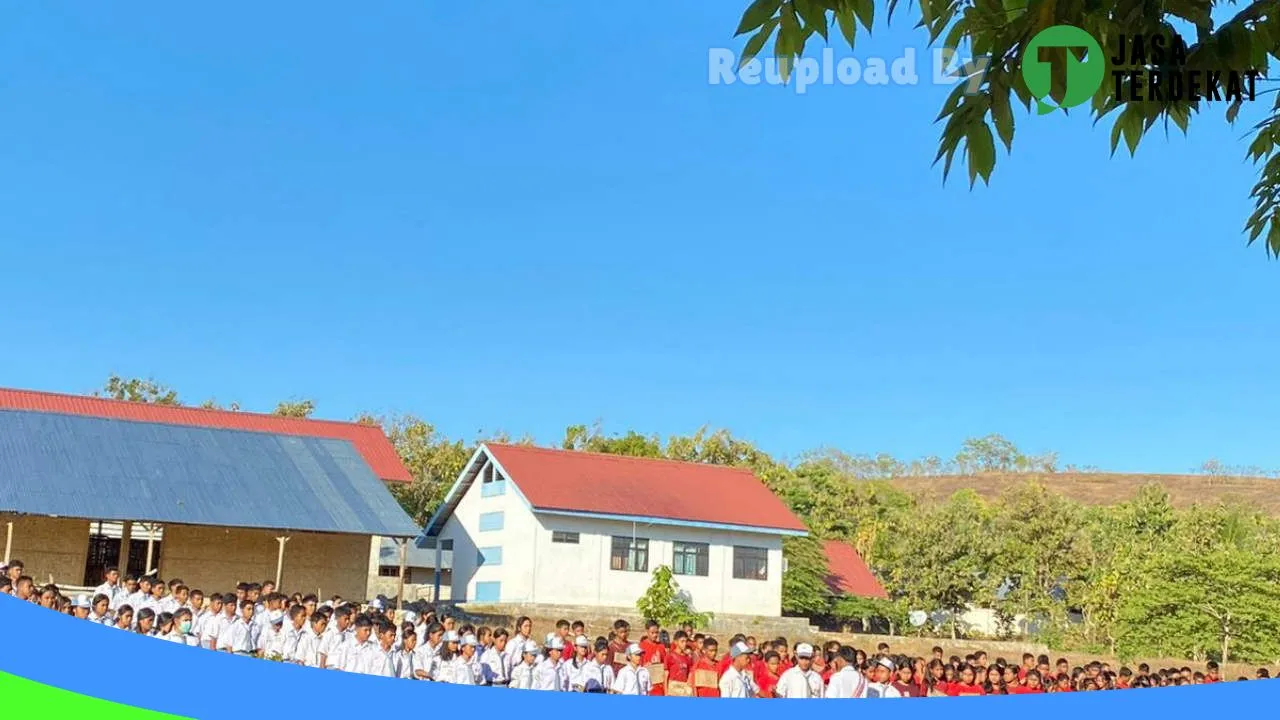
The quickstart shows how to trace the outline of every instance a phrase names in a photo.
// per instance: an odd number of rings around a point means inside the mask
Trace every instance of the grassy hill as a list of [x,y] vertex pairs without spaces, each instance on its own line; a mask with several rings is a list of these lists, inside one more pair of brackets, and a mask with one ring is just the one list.
[[1261,477],[1232,477],[1217,475],[1178,475],[1109,473],[1105,472],[1073,473],[1060,473],[951,475],[939,476],[904,477],[891,481],[895,486],[918,495],[927,500],[943,500],[960,489],[971,488],[986,498],[996,498],[1008,488],[1033,479],[1071,499],[1090,505],[1108,505],[1123,502],[1133,498],[1142,486],[1156,482],[1163,486],[1176,506],[1183,507],[1195,504],[1239,504],[1260,509],[1273,516],[1280,516],[1280,480]]

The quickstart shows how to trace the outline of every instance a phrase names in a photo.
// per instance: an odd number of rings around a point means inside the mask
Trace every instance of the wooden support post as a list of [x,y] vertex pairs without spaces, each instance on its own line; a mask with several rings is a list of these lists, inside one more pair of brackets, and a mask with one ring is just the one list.
[[3,564],[7,566],[11,558],[14,527],[14,521],[8,521],[7,524],[6,537],[4,553],[4,560]]
[[124,521],[122,524],[121,540],[117,565],[121,574],[122,579],[130,575],[129,565],[131,552],[132,530],[132,521]]
[[285,545],[290,538],[286,536],[282,536],[275,538],[278,542],[278,554],[275,578],[276,591],[279,592],[281,587],[283,562],[285,549]]
[[401,538],[396,541],[399,545],[399,570],[396,611],[403,611],[404,601],[405,578],[407,559],[407,549],[408,539]]

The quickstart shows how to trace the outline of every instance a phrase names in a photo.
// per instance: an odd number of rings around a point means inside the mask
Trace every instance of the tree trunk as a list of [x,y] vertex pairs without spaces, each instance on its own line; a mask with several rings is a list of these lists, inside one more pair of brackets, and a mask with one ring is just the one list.
[[1230,636],[1229,632],[1224,632],[1222,640],[1222,650],[1220,664],[1223,668],[1223,672],[1225,673],[1225,667],[1229,660],[1229,648]]

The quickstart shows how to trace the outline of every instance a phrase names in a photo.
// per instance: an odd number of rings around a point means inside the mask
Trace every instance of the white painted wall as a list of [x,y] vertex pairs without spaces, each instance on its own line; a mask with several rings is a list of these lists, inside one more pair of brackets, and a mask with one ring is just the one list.
[[[478,478],[441,529],[441,538],[454,540],[452,598],[461,602],[475,599],[476,582],[501,581],[501,603],[585,605],[607,607],[632,607],[651,582],[651,573],[658,565],[672,565],[673,541],[709,543],[709,573],[707,577],[675,576],[682,589],[689,594],[697,611],[775,617],[781,615],[782,541],[777,534],[730,531],[683,526],[635,524],[634,535],[650,539],[648,573],[610,570],[611,537],[633,535],[633,523],[624,521],[534,514],[508,480],[505,495],[483,498]],[[734,545],[764,548],[768,551],[767,580],[733,579],[732,560]],[[500,566],[477,565],[479,547],[502,546],[503,556]],[[501,531],[479,531],[481,513],[504,512],[504,525]],[[551,542],[553,531],[579,532],[581,541],[576,545]]]

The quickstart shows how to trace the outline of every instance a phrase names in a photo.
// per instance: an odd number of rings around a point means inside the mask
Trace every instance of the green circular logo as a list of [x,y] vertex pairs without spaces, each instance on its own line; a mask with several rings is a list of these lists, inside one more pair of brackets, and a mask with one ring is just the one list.
[[[1054,110],[1074,107],[1089,101],[1102,85],[1106,69],[1106,61],[1100,44],[1089,33],[1078,27],[1067,25],[1055,25],[1040,31],[1025,48],[1021,70],[1022,77],[1031,93],[1037,100],[1039,114],[1046,114]],[[1066,52],[1065,78],[1066,90],[1061,102],[1056,107],[1047,102],[1052,86],[1052,63],[1040,59],[1040,48],[1085,48],[1087,54],[1083,61],[1077,59],[1074,53]]]

